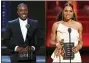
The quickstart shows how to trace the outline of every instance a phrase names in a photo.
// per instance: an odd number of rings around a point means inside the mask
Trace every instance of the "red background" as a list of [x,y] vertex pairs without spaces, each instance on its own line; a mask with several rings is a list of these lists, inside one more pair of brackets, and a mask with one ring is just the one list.
[[[83,26],[83,47],[89,47],[89,1],[73,1],[75,2],[70,2],[73,4],[75,13],[77,18],[77,21],[81,22],[81,23]],[[57,21],[57,16],[58,12],[60,12],[63,6],[66,2],[67,1],[47,1],[46,4],[46,45],[47,47],[51,47],[50,42],[50,36],[51,28],[53,24],[53,23]]]

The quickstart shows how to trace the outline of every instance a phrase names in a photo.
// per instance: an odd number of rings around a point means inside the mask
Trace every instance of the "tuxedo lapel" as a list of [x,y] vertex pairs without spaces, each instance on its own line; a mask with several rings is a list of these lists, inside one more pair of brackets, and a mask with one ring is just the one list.
[[18,33],[21,38],[22,42],[24,41],[22,33],[20,26],[20,24],[19,19],[15,20],[18,21],[16,23],[16,27],[18,31]]
[[[32,32],[31,34],[32,30],[32,25],[30,19],[29,20],[28,18],[27,23],[29,26],[29,28],[27,28],[27,33],[25,42],[27,39],[28,41],[28,37],[31,37]],[[29,39],[30,41],[30,38]]]
[[27,31],[27,34],[30,34],[32,29],[32,25],[30,20],[29,18],[27,22],[29,26],[29,27]]

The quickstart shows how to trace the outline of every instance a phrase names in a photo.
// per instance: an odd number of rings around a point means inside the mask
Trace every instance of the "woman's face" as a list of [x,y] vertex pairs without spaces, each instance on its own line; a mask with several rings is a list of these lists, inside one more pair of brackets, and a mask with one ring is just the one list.
[[69,20],[73,17],[73,10],[71,6],[66,6],[63,11],[63,13],[64,19]]

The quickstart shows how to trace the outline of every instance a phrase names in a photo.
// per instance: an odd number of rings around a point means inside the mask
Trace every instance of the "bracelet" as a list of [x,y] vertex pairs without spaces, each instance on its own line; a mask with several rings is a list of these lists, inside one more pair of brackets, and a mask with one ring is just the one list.
[[60,44],[58,43],[56,43],[56,46]]
[[83,47],[81,46],[83,45],[79,44],[80,49]]

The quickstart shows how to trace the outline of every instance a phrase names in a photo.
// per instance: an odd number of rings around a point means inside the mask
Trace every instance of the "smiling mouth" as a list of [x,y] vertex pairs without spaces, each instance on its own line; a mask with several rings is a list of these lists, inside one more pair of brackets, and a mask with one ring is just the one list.
[[69,17],[71,16],[67,16],[65,17]]
[[26,17],[26,15],[22,15],[22,17]]
[[70,15],[66,15],[66,17],[70,17]]

